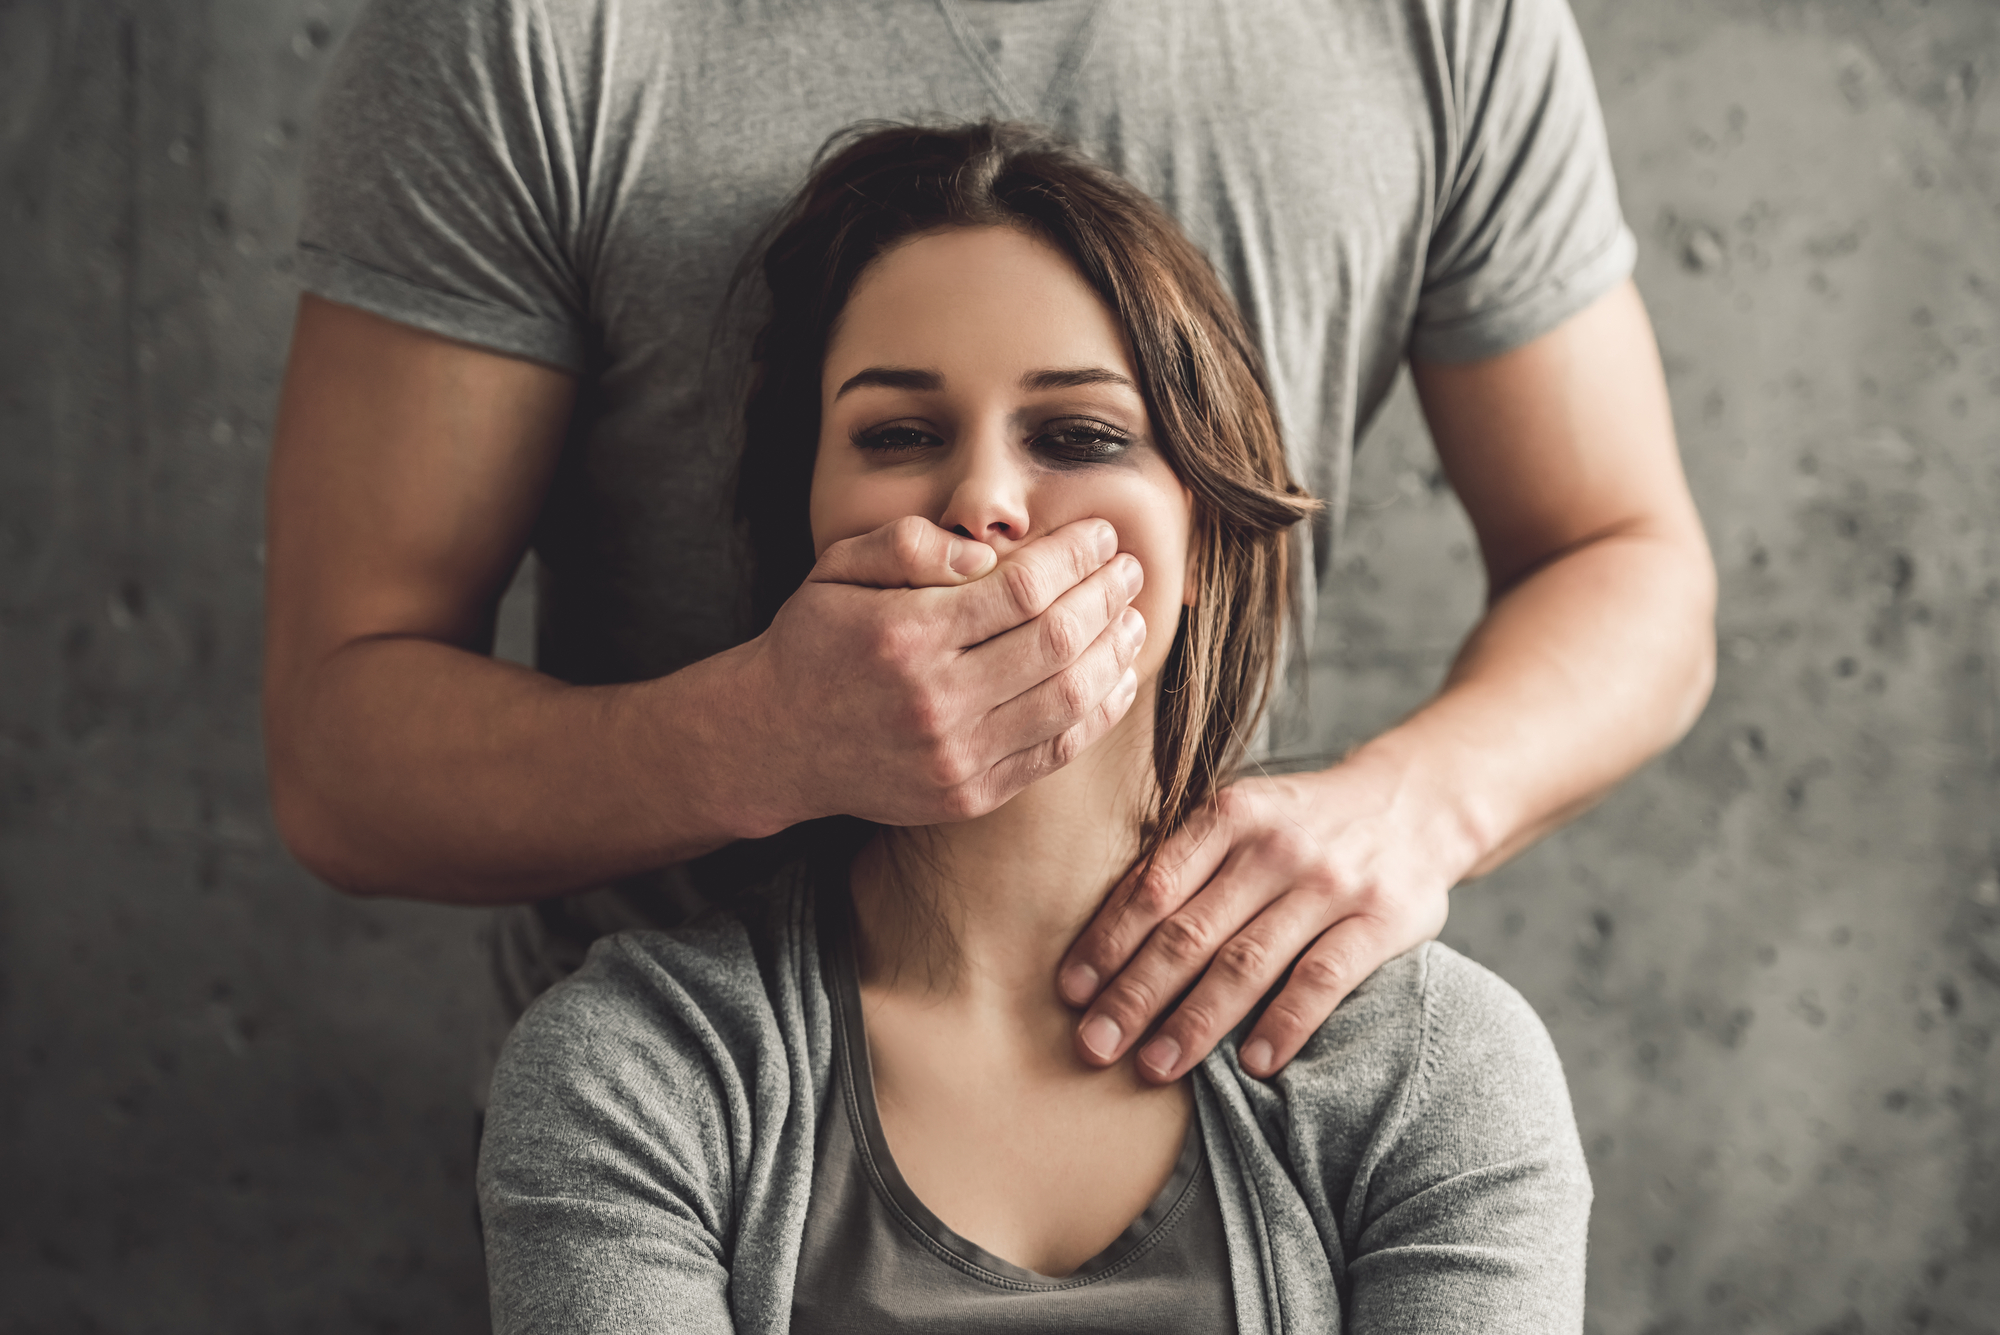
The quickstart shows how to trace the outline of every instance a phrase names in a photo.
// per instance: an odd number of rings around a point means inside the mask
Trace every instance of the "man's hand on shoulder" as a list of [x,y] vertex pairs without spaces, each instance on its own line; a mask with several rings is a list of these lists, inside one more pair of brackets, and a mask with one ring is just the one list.
[[1139,1051],[1138,1064],[1149,1080],[1172,1081],[1195,1065],[1282,980],[1241,1050],[1241,1063],[1252,1075],[1268,1076],[1287,1063],[1346,995],[1385,961],[1437,935],[1446,920],[1449,891],[1472,862],[1468,844],[1435,823],[1440,809],[1416,793],[1419,777],[1386,754],[1364,753],[1325,772],[1245,779],[1225,789],[1168,841],[1149,874],[1128,876],[1070,952],[1059,978],[1065,1001],[1089,1010],[1076,1032],[1085,1059],[1101,1065],[1122,1057],[1176,996],[1187,996]]

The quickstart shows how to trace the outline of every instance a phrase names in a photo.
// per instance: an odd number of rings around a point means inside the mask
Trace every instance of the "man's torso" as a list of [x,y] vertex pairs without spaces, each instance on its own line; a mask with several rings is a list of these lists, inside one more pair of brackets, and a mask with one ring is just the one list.
[[[1162,201],[1218,266],[1264,349],[1296,476],[1330,505],[1314,545],[1324,555],[1345,501],[1352,440],[1384,399],[1413,336],[1455,356],[1495,349],[1563,309],[1563,281],[1600,287],[1625,246],[1582,58],[1559,0],[873,0],[811,5],[780,0],[381,0],[351,40],[322,112],[300,257],[308,287],[330,298],[580,373],[579,405],[533,541],[540,564],[538,666],[572,683],[604,683],[658,677],[724,649],[747,634],[743,573],[731,512],[735,412],[758,295],[754,275],[725,319],[732,277],[830,134],[857,121],[1029,118],[1047,122]],[[674,885],[556,907],[511,924],[528,994],[574,960],[592,934],[669,917],[685,894]],[[1578,151],[1533,146],[1567,117],[1582,126]]]

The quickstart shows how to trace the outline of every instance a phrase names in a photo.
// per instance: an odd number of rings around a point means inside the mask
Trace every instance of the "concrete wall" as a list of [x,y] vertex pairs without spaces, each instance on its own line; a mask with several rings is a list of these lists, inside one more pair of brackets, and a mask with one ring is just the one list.
[[[1549,1021],[1568,1065],[1598,1187],[1589,1320],[1599,1333],[2000,1331],[2000,1086],[1991,1047],[2000,1005],[2000,125],[2000,8],[1985,0],[1581,2],[1693,479],[1722,564],[1724,653],[1715,701],[1689,740],[1574,827],[1458,897],[1448,938],[1517,982]],[[291,299],[286,254],[307,100],[354,6],[346,0],[119,6],[104,0],[14,0],[0,9],[0,1074],[0,1331],[472,1331],[483,1324],[482,1276],[470,1220],[466,1042],[481,1002],[475,915],[336,899],[293,866],[272,837],[255,723],[261,478]],[[1364,447],[1355,515],[1316,675],[1318,720],[1329,745],[1359,737],[1414,704],[1435,681],[1481,595],[1468,536],[1404,396]]]

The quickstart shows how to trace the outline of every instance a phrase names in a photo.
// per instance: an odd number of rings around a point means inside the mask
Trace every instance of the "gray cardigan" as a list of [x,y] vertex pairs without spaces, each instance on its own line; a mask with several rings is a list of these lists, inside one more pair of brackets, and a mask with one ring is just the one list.
[[[542,997],[509,1038],[495,1076],[478,1173],[496,1332],[786,1332],[813,1168],[815,1132],[829,1085],[833,1026],[811,921],[811,896],[795,881],[753,915],[717,918],[674,933],[628,932],[599,942],[580,972]],[[1581,1331],[1589,1183],[1558,1058],[1535,1013],[1507,983],[1444,946],[1430,943],[1389,962],[1354,992],[1282,1074],[1263,1082],[1240,1069],[1234,1035],[1194,1071],[1197,1116],[1223,1213],[1241,1332],[1439,1333]]]

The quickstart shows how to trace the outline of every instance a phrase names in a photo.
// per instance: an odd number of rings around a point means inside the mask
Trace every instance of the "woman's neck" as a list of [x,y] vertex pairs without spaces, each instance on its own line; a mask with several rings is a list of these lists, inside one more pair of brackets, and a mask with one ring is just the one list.
[[947,1227],[1016,1263],[1049,1275],[1066,1275],[1118,1237],[1170,1179],[1188,1136],[1193,1100],[1187,1081],[1157,1087],[1142,1079],[1132,1058],[1102,1069],[1084,1063],[1069,1037],[1076,1020],[1055,991],[1058,958],[1133,857],[1143,797],[1149,792],[1150,720],[1129,717],[1074,762],[980,819],[877,839],[854,862],[852,873],[867,1050],[881,1130],[907,1185]]
[[1137,853],[1139,827],[1151,789],[1151,711],[1135,705],[1119,725],[1070,765],[1032,785],[999,808],[971,821],[882,834],[854,860],[851,880],[859,930],[859,963],[864,986],[935,1003],[971,1005],[986,1012],[1064,1012],[1053,982],[1061,957]]

